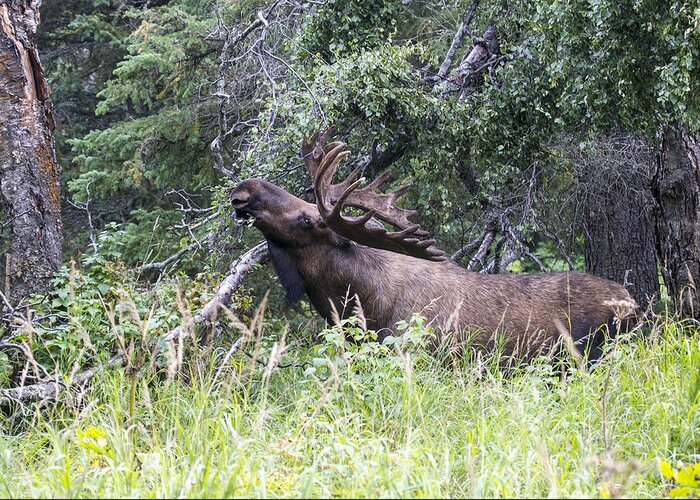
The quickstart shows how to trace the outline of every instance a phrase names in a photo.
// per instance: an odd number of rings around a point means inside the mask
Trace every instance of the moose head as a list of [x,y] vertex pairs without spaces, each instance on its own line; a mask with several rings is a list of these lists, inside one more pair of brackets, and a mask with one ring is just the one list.
[[[385,172],[364,188],[359,188],[365,179],[357,179],[360,171],[359,166],[341,184],[331,184],[332,179],[340,162],[350,154],[343,142],[332,142],[322,150],[318,132],[302,144],[302,153],[306,167],[312,178],[317,204],[313,205],[297,198],[271,183],[260,179],[248,179],[239,184],[231,194],[230,200],[240,218],[253,217],[255,226],[270,240],[297,246],[326,239],[336,245],[343,245],[347,240],[371,247],[436,261],[446,260],[444,252],[435,248],[433,239],[428,239],[428,233],[408,219],[417,212],[397,207],[396,199],[410,189],[411,185],[405,185],[391,193],[385,194],[374,192],[389,178],[389,171]],[[356,217],[342,215],[342,209],[352,207],[365,211],[365,215]],[[374,217],[395,226],[399,231],[389,232]]]

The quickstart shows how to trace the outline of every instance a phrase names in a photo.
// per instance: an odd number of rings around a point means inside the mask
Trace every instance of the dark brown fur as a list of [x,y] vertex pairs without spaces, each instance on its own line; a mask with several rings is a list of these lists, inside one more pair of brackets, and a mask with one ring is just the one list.
[[248,179],[235,188],[231,195],[231,201],[239,216],[253,217],[255,225],[269,241],[275,269],[290,299],[297,299],[305,292],[316,309],[330,321],[334,308],[343,316],[348,316],[354,304],[351,299],[358,297],[370,327],[377,330],[381,337],[396,333],[394,326],[397,321],[409,319],[413,313],[421,313],[437,331],[448,332],[472,331],[475,345],[492,348],[498,335],[502,334],[505,352],[526,359],[551,349],[560,337],[562,330],[569,332],[579,352],[591,348],[590,358],[596,358],[603,338],[602,332],[590,337],[603,324],[615,331],[612,301],[625,301],[634,306],[634,301],[624,287],[611,281],[579,272],[570,272],[533,275],[487,275],[468,271],[452,261],[435,262],[359,245],[337,235],[325,225],[316,207],[263,180]]

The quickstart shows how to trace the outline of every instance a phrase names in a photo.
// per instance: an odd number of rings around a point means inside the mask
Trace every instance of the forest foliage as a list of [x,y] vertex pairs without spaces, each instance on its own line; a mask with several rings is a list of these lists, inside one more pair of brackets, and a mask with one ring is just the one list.
[[[553,2],[482,2],[469,29],[478,38],[492,24],[498,32],[498,46],[486,69],[467,82],[452,74],[440,82],[436,74],[469,2],[325,2],[321,5],[249,2],[221,3],[182,0],[166,2],[78,1],[45,3],[39,41],[52,86],[58,123],[57,137],[67,199],[82,208],[89,197],[96,232],[114,222],[123,229],[129,264],[162,259],[211,228],[211,224],[192,233],[176,227],[181,219],[186,222],[224,201],[232,181],[252,175],[270,178],[299,194],[307,185],[298,152],[301,139],[317,128],[336,127],[370,175],[391,165],[396,181],[412,180],[414,188],[407,203],[417,206],[425,224],[448,250],[456,251],[478,234],[486,211],[512,210],[523,239],[535,254],[547,255],[550,267],[560,257],[541,237],[543,227],[560,234],[572,259],[581,254],[580,241],[574,228],[576,203],[569,195],[577,180],[561,144],[572,142],[582,147],[609,130],[626,130],[655,140],[661,127],[678,122],[698,127],[697,10],[693,2],[597,2],[593,5]],[[85,212],[67,205],[68,255],[75,255],[86,248]],[[268,17],[266,23],[242,37],[259,11]],[[526,257],[514,265],[534,270],[534,263]],[[535,198],[529,211],[523,208],[523,198]],[[457,55],[463,56],[472,45],[466,42]],[[152,245],[128,244],[149,238]],[[217,241],[229,231],[220,226]],[[192,210],[177,213],[178,203]]]
[[[249,176],[265,177],[308,200],[309,184],[299,153],[300,142],[314,130],[334,128],[354,151],[349,167],[360,166],[368,178],[390,166],[393,182],[414,184],[404,202],[419,209],[419,222],[436,236],[439,245],[474,270],[526,272],[583,268],[581,173],[569,151],[595,149],[598,139],[612,133],[626,133],[656,148],[663,128],[681,123],[693,133],[700,124],[697,94],[700,9],[694,2],[598,1],[592,3],[538,2],[392,1],[258,2],[71,0],[44,3],[37,41],[52,88],[58,155],[63,172],[66,265],[56,278],[50,297],[36,312],[51,318],[39,350],[48,350],[44,361],[65,371],[76,359],[52,356],[50,346],[82,356],[80,344],[86,337],[105,348],[94,353],[103,357],[117,346],[108,319],[99,310],[117,308],[125,293],[132,294],[142,316],[153,303],[164,333],[178,324],[175,304],[203,304],[232,260],[259,237],[249,228],[234,222],[226,200],[232,185]],[[307,302],[290,308],[278,287],[272,287],[270,309],[278,321],[304,324],[314,317]],[[269,270],[260,270],[237,296],[238,313],[246,315],[275,279]],[[459,63],[478,44],[489,45],[489,55],[476,70]],[[471,15],[467,38],[451,52],[457,29]],[[71,322],[84,316],[91,326],[82,334],[75,334]]]
[[[630,344],[625,338],[610,348],[610,365],[591,374],[565,366],[560,379],[547,362],[507,374],[490,358],[449,368],[422,350],[431,332],[416,317],[403,323],[404,337],[380,343],[354,322],[325,328],[307,302],[287,304],[271,270],[259,268],[237,292],[220,330],[195,329],[192,317],[211,297],[232,261],[260,239],[252,228],[234,221],[227,199],[232,186],[246,177],[263,177],[306,199],[312,198],[299,149],[302,140],[316,130],[333,128],[353,152],[346,168],[360,166],[368,179],[391,167],[393,183],[414,185],[403,201],[419,210],[419,222],[463,265],[486,272],[527,272],[584,269],[582,178],[573,153],[587,155],[612,134],[632,138],[659,152],[664,129],[682,124],[692,135],[700,131],[700,4],[695,0],[488,1],[442,0],[208,1],[44,0],[36,41],[52,92],[57,153],[62,172],[65,263],[46,298],[33,304],[36,321],[13,327],[12,343],[31,353],[30,359],[0,352],[2,385],[74,375],[113,362],[118,352],[127,369],[98,375],[95,394],[81,394],[46,412],[27,407],[7,417],[6,454],[0,461],[1,475],[31,477],[25,489],[3,482],[3,495],[282,495],[503,496],[665,494],[675,488],[697,495],[699,483],[682,483],[684,468],[700,461],[697,419],[699,372],[697,323],[669,314],[665,295]],[[192,337],[213,333],[215,342],[169,350],[160,340],[180,325]],[[478,44],[488,45],[489,55],[476,70],[458,63]],[[474,8],[464,41],[449,57],[457,29]],[[46,466],[51,485],[31,475]],[[238,338],[250,349],[231,357]],[[450,56],[449,73],[439,73]]]

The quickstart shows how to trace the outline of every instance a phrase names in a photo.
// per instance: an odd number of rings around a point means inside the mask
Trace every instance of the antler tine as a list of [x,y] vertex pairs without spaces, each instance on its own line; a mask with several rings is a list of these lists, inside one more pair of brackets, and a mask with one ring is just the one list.
[[391,193],[394,197],[396,199],[404,194],[411,189],[412,185],[413,184],[409,183],[398,188],[394,191]]
[[[327,142],[335,133],[335,129],[332,127],[324,131],[316,131],[308,138],[304,138],[302,141],[301,148],[302,158],[307,169],[312,179],[314,178],[320,163],[323,158],[325,153],[321,145]],[[328,145],[334,144],[338,144],[334,142]]]
[[[364,180],[364,177],[354,182],[345,190],[334,204],[333,207],[333,214],[339,216],[344,206],[346,201],[357,188]],[[369,210],[366,214],[370,214],[367,220],[374,216],[377,210]]]
[[[430,234],[408,219],[418,212],[398,207],[395,201],[411,188],[409,183],[389,193],[376,192],[389,177],[391,172],[385,171],[363,188],[359,188],[365,178],[357,179],[361,171],[359,167],[354,169],[351,174],[338,184],[332,184],[332,179],[341,161],[350,154],[344,142],[334,141],[322,147],[318,134],[314,134],[309,140],[302,143],[302,152],[313,181],[319,212],[329,227],[338,234],[356,242],[373,247],[410,255],[428,260],[441,261],[446,259],[445,253],[434,247],[435,240],[424,238]],[[364,214],[360,216],[343,216],[342,211],[347,205],[364,210]],[[396,227],[397,231],[389,232],[379,221],[369,222],[375,217]]]
[[[395,202],[399,197],[407,192],[411,187],[410,183],[402,186],[394,191],[387,193],[376,193],[375,190],[379,188],[390,176],[390,171],[386,170],[365,187],[356,190],[352,199],[348,201],[348,205],[363,209],[368,209],[368,202],[364,200],[371,200],[372,208],[376,207],[377,213],[377,217],[384,221],[401,228],[413,225],[409,218],[417,214],[417,211],[398,207]],[[416,234],[422,236],[427,236],[429,233],[420,229]]]
[[389,178],[391,174],[389,170],[386,170],[383,172],[366,186],[364,189],[368,191],[373,191],[378,188]]
[[399,231],[391,232],[387,233],[387,238],[398,239],[403,239],[407,236],[415,234],[420,228],[419,224],[414,224],[404,229]]
[[329,181],[326,183],[330,186],[330,181],[342,159],[348,156],[351,153],[348,151],[344,151],[346,144],[341,142],[334,142],[329,145],[334,147],[327,149],[316,175],[320,179]]
[[[328,207],[339,204],[335,201],[340,197],[347,196],[347,188],[339,196],[334,192],[331,182],[338,165],[350,152],[343,149],[347,146],[343,143],[332,143],[336,145],[326,153],[313,179],[314,187],[317,200],[317,205],[324,216],[332,211]],[[360,185],[357,180],[353,189]]]
[[309,174],[313,179],[318,168],[320,157],[318,158],[314,157],[314,152],[319,133],[317,130],[310,138],[302,140],[301,148],[302,158]]
[[[375,212],[372,210],[360,216],[349,218],[344,218],[349,224],[356,225],[364,225],[374,217]],[[380,223],[376,223],[377,225],[369,229],[373,231],[385,231],[385,229]],[[337,214],[339,216],[340,209]],[[334,216],[335,214],[335,208],[334,210]]]
[[[344,193],[349,187],[357,178],[361,172],[361,168],[362,167],[358,166],[349,174],[347,176],[344,180],[337,184],[333,185],[332,198],[334,204],[338,198],[338,195]],[[335,174],[335,170],[333,170],[333,174]]]

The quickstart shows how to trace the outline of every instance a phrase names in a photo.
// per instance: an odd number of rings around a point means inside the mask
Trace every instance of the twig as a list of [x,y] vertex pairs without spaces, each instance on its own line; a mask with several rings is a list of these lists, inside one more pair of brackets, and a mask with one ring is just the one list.
[[525,255],[526,255],[532,259],[538,266],[541,272],[547,272],[546,268],[539,258],[530,252],[526,250]]
[[156,262],[142,265],[133,269],[136,271],[146,271],[155,269],[156,270],[161,271],[170,264],[196,248],[201,248],[202,244],[207,242],[212,239],[212,235],[208,235],[201,240],[196,240],[185,248],[180,250],[166,259],[160,262]]
[[19,213],[8,218],[4,221],[0,223],[0,227],[4,228],[5,227],[9,226],[12,220],[16,219],[23,216],[24,215],[31,212],[31,210],[26,210],[26,211]]
[[486,234],[482,234],[481,236],[465,245],[452,255],[451,258],[453,261],[458,262],[463,258],[469,253],[479,246],[483,239]]
[[39,374],[39,370],[40,368],[46,378],[50,376],[50,375],[47,369],[41,364],[37,362],[33,355],[29,346],[24,342],[20,344],[7,341],[2,341],[0,344],[0,350],[9,349],[14,349],[19,351],[23,354],[26,359],[26,362],[30,364],[34,369],[35,374],[35,378],[40,379]]
[[314,103],[317,107],[322,121],[325,123],[327,121],[320,102],[311,88],[304,78],[285,60],[277,56],[266,50],[263,50],[265,54],[281,63],[295,76],[306,89],[311,97]]
[[14,315],[15,310],[12,306],[8,299],[2,291],[1,289],[0,292],[0,297],[4,303],[8,310],[10,316]]
[[90,208],[91,197],[90,190],[90,186],[93,182],[92,180],[88,182],[85,188],[86,194],[86,201],[83,203],[78,203],[68,200],[68,203],[77,209],[85,211],[87,216],[89,229],[89,236],[94,253],[98,251],[98,246],[97,239],[95,233],[95,229]]
[[556,233],[553,233],[548,230],[541,221],[538,221],[538,226],[542,231],[545,236],[556,242],[558,250],[560,254],[565,260],[570,270],[574,270],[575,267],[570,257],[566,251],[564,242],[562,240]]

